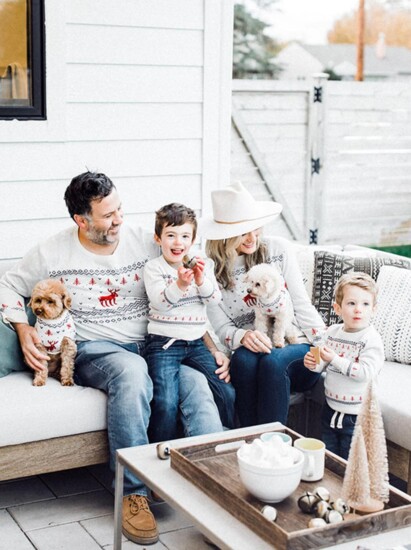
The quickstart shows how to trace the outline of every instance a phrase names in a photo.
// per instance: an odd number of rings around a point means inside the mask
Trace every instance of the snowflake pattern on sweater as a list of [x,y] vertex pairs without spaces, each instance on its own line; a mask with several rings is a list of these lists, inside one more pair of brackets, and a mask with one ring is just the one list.
[[162,255],[161,257],[149,261],[144,268],[144,281],[150,302],[148,333],[191,341],[202,337],[206,331],[207,315],[207,305],[217,306],[222,297],[214,275],[214,263],[209,259],[205,258],[204,282],[199,288],[193,281],[187,289],[183,291],[177,286],[177,270],[168,264]]
[[54,270],[50,273],[50,277],[58,279],[65,284],[72,297],[74,306],[72,312],[78,322],[85,324],[107,324],[119,322],[126,320],[131,321],[138,319],[146,319],[148,312],[148,300],[144,292],[139,298],[136,286],[143,286],[142,277],[145,261],[139,261],[114,269]]

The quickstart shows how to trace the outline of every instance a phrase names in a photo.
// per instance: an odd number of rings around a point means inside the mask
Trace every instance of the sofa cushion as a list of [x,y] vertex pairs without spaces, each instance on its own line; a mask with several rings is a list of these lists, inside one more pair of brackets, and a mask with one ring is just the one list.
[[105,429],[107,425],[106,418],[106,395],[100,390],[82,386],[63,387],[57,380],[49,378],[46,385],[41,387],[32,386],[32,374],[28,372],[14,372],[0,379],[0,402],[2,406],[0,438],[0,446],[11,445],[29,442]]
[[316,251],[314,254],[314,276],[312,302],[320,314],[327,326],[334,324],[339,322],[339,318],[332,308],[335,285],[341,276],[351,271],[357,272],[361,271],[370,275],[373,279],[377,280],[380,269],[383,265],[395,266],[408,269],[411,269],[411,261],[400,257],[377,257],[336,254],[328,251]]
[[409,428],[411,421],[410,377],[411,371],[408,365],[400,363],[386,361],[379,375],[377,392],[383,417],[385,431],[387,439],[411,451],[411,431]]
[[379,291],[377,310],[374,321],[374,325],[381,336],[383,341],[386,359],[390,361],[396,361],[403,363],[411,364],[411,271],[395,268],[397,267],[382,267],[377,280]]
[[[5,376],[11,372],[27,370],[27,366],[25,364],[19,341],[16,332],[8,324],[4,323],[0,316],[0,340],[1,344],[0,349],[0,378]],[[36,319],[30,309],[28,311],[29,323],[33,325]]]

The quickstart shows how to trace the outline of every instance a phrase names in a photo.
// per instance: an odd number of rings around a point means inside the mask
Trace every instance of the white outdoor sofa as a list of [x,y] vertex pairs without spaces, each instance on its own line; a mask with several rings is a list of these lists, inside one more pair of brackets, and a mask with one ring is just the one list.
[[[106,397],[103,392],[91,388],[77,387],[63,387],[56,381],[50,378],[44,387],[32,387],[32,374],[26,370],[9,374],[0,378],[0,481],[105,462],[109,459],[106,428]],[[328,289],[343,271],[353,268],[357,270],[369,269],[375,274],[381,267],[380,276],[388,269],[380,264],[394,262],[397,266],[390,269],[405,277],[408,290],[397,296],[394,307],[403,318],[402,329],[408,330],[408,352],[411,345],[410,305],[407,318],[406,304],[411,295],[411,262],[404,258],[377,252],[373,250],[354,246],[311,247],[295,244],[296,253],[306,284],[307,291],[320,311],[325,315],[332,299]],[[390,472],[407,482],[407,490],[411,495],[411,432],[409,428],[411,420],[411,366],[406,362],[386,361],[379,383],[379,396],[389,450]],[[320,385],[306,395],[306,411],[315,409],[322,400],[322,389]],[[310,414],[306,425],[308,432],[318,433],[319,414]],[[392,331],[392,326],[384,327],[380,320],[379,327],[385,330],[385,342]],[[301,402],[303,396],[293,396],[293,402]],[[387,313],[387,322],[393,315]],[[392,349],[387,355],[392,356]]]

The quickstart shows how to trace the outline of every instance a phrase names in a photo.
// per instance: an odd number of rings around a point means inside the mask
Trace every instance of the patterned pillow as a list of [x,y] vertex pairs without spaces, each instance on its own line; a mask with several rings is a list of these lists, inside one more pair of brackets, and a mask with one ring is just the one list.
[[341,320],[335,313],[332,306],[334,290],[336,283],[341,276],[351,271],[367,273],[376,281],[381,267],[385,265],[393,266],[411,269],[411,261],[406,259],[387,257],[354,257],[322,251],[316,251],[314,254],[314,277],[312,302],[320,314],[327,326],[337,323]]
[[394,267],[382,267],[379,275],[377,281],[379,289],[379,295],[376,315],[374,321],[374,326],[381,336],[383,341],[386,359],[389,361],[395,361],[408,364],[411,364],[411,271],[408,271]]

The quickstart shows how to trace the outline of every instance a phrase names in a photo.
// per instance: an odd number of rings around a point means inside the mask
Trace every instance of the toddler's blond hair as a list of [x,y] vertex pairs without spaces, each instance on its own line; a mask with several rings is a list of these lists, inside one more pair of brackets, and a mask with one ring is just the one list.
[[344,290],[347,285],[356,286],[365,290],[372,294],[374,306],[377,300],[378,289],[376,283],[372,277],[366,273],[360,272],[351,272],[341,276],[336,285],[334,293],[335,295],[335,302],[340,306],[341,306],[344,294]]

